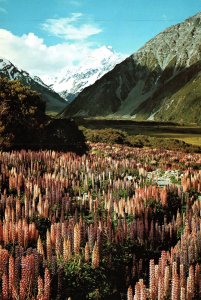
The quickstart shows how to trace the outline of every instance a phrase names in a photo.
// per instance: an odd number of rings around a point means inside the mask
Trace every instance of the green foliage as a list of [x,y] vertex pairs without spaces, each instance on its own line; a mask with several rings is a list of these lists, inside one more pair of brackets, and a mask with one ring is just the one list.
[[87,129],[82,127],[83,132],[86,137],[87,140],[95,143],[100,142],[100,143],[119,144],[125,144],[126,142],[126,134],[124,131],[120,130],[113,129],[109,128],[110,129],[93,130]]
[[124,131],[110,128],[104,129],[89,129],[81,126],[80,128],[85,136],[87,141],[95,143],[101,142],[99,143],[117,144],[121,144],[129,146],[141,148],[145,147],[152,148],[157,148],[171,150],[176,150],[188,152],[201,152],[201,147],[188,144],[181,140],[155,137],[153,137],[146,135],[129,135]]
[[180,197],[173,192],[168,192],[167,203],[167,216],[168,214],[170,219],[171,217],[171,216],[175,215],[176,216],[178,210],[181,211],[182,209],[182,201]]
[[159,148],[169,150],[176,150],[188,152],[201,152],[201,148],[200,147],[191,145],[184,142],[180,140],[173,139],[169,139],[159,138],[142,135],[139,135],[135,136],[128,136],[127,140],[130,145],[136,147],[140,147]]
[[170,176],[170,180],[172,184],[181,184],[181,180],[179,178],[179,180],[174,176]]
[[45,115],[45,104],[37,93],[33,91],[29,88],[24,86],[18,81],[9,81],[3,78],[0,78],[0,101],[1,105],[0,112],[0,132],[1,136],[0,143],[1,148],[6,149],[18,148],[25,147],[31,147],[34,141],[39,133],[41,124]]
[[135,135],[137,136],[128,136],[127,139],[129,144],[134,147],[140,147],[138,148],[146,147],[150,147],[152,146],[151,142],[151,138],[147,136],[139,135]]
[[45,115],[45,102],[43,102],[39,94],[29,88],[18,81],[9,81],[4,78],[0,78],[0,102],[1,106],[0,111],[0,148],[4,150],[22,149],[30,149],[34,150],[43,149],[47,149],[63,151],[72,151],[81,154],[87,151],[84,135],[73,121],[68,120],[54,119]]
[[42,217],[38,217],[40,216],[33,218],[31,221],[35,222],[36,226],[36,227],[38,230],[40,236],[42,240],[45,240],[46,236],[46,233],[47,229],[50,229],[51,223],[49,219]]
[[77,125],[76,125],[74,121],[63,119],[51,119],[45,124],[41,142],[41,148],[43,148],[53,150],[68,151],[77,152],[78,154],[82,154],[86,152],[88,148],[85,142],[85,138],[81,130],[79,130]]
[[195,198],[193,199],[198,199],[199,196],[201,196],[201,193],[196,190],[197,189],[191,188],[189,192],[189,196]]
[[77,257],[64,264],[64,286],[68,286],[68,291],[65,293],[68,297],[71,296],[76,300],[80,300],[84,299],[91,300],[103,299],[111,293],[111,287],[109,281],[108,275],[108,271],[106,270],[106,266],[102,264],[101,266],[95,269],[91,267],[91,264],[83,262],[79,257]]
[[119,188],[118,193],[119,198],[124,198],[128,197],[128,193],[126,189],[120,189]]
[[123,198],[132,197],[134,193],[134,190],[132,186],[127,189],[121,189],[121,188],[116,191],[113,192],[113,196],[118,199]]
[[179,241],[184,231],[185,225],[182,225],[179,229],[178,227],[177,234],[177,238]]

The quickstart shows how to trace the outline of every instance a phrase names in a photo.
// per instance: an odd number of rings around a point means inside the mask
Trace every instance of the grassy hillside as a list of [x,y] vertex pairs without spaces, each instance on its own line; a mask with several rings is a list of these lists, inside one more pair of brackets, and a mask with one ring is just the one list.
[[154,120],[159,121],[165,121],[182,122],[189,123],[193,122],[199,124],[201,123],[201,71],[200,73],[201,64],[197,63],[189,68],[183,70],[175,76],[169,80],[164,82],[156,92],[141,105],[137,109],[133,111],[133,114],[137,114],[137,119],[139,120],[150,117],[150,110],[154,115]]

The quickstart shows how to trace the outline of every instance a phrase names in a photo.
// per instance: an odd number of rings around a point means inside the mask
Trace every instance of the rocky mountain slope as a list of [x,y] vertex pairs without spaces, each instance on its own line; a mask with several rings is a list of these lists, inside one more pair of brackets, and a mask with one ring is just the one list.
[[181,23],[171,27],[156,36],[135,53],[129,57],[100,79],[93,85],[83,90],[73,102],[69,104],[62,114],[63,117],[70,116],[100,116],[123,117],[132,118],[138,120],[147,120],[190,122],[201,123],[201,19],[201,12]]
[[55,112],[57,113],[63,110],[66,106],[66,102],[62,97],[52,90],[46,85],[43,82],[39,77],[34,76],[34,77],[30,76],[30,74],[25,71],[19,69],[9,61],[5,59],[1,58],[0,59],[0,76],[4,76],[10,80],[19,80],[24,84],[29,86],[34,90],[40,93],[42,98],[46,103],[46,111],[49,112]]
[[94,83],[105,74],[114,68],[115,65],[121,62],[124,58],[123,56],[113,51],[112,47],[108,46],[103,46],[93,51],[91,56],[86,58],[82,63],[82,67],[75,67],[60,73],[57,77],[45,76],[47,75],[41,77],[43,81],[55,91],[68,101],[72,101],[83,89],[93,84]]

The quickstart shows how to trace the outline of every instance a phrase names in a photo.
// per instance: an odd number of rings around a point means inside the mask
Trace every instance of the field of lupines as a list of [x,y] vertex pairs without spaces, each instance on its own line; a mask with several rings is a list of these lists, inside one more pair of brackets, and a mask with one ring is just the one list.
[[[36,299],[40,300],[63,299],[82,300],[86,299],[165,300],[190,300],[201,299],[201,155],[159,150],[130,148],[125,146],[107,146],[103,144],[93,144],[90,153],[81,157],[74,154],[45,151],[38,152],[24,151],[7,153],[0,151],[0,291],[1,299]],[[170,184],[162,186],[158,184],[160,177],[175,171],[177,175],[170,177]]]

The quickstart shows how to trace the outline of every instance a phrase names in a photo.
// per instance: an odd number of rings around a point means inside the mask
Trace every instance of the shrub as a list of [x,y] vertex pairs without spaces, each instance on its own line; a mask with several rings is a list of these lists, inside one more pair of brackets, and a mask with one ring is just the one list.
[[187,152],[196,152],[201,153],[201,147],[188,144],[183,141],[174,139],[167,139],[155,137],[144,135],[129,135],[124,131],[110,128],[104,129],[89,129],[84,127],[80,127],[80,128],[85,136],[87,141],[95,143],[121,144],[124,145],[140,148],[146,147],[170,150],[181,150]]
[[34,150],[43,149],[47,149],[63,151],[72,151],[80,154],[84,153],[87,149],[84,136],[73,121],[69,120],[53,119],[45,115],[45,102],[42,101],[40,95],[18,81],[9,81],[4,78],[0,78],[0,102],[1,106],[0,111],[0,147],[2,150],[25,149],[30,149]]
[[109,128],[109,129],[92,130],[90,129],[82,128],[83,132],[85,136],[88,141],[96,143],[98,142],[102,143],[117,144],[124,144],[126,143],[127,135],[125,131],[119,130]]

